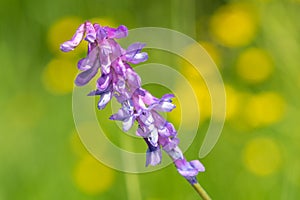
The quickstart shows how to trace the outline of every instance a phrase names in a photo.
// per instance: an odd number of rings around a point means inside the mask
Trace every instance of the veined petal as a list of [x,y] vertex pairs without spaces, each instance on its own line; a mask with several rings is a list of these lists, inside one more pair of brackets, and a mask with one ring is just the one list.
[[86,28],[85,29],[85,24],[81,24],[76,31],[71,40],[67,41],[62,44],[61,43],[60,49],[65,52],[67,52],[75,49],[79,44],[82,40],[84,36]]

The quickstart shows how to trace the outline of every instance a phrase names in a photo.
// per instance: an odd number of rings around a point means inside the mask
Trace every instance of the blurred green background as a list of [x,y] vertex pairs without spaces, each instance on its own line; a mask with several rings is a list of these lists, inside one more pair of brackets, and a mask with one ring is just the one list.
[[[135,175],[115,171],[104,166],[87,153],[76,132],[72,114],[72,95],[73,81],[77,72],[76,62],[84,53],[85,47],[81,45],[77,51],[66,54],[59,52],[59,44],[71,37],[77,26],[87,19],[106,25],[116,26],[123,24],[130,28],[155,26],[173,29],[189,35],[203,45],[218,66],[224,80],[227,94],[227,110],[225,127],[219,141],[211,153],[201,160],[206,167],[206,172],[199,174],[198,179],[213,199],[300,199],[300,134],[299,130],[300,108],[299,98],[300,80],[299,56],[300,52],[300,0],[250,0],[246,1],[214,0],[170,0],[162,1],[112,0],[108,1],[96,0],[83,1],[57,0],[1,0],[0,5],[0,58],[1,62],[0,85],[1,96],[0,101],[0,200],[29,199],[123,199],[137,200],[198,199],[197,195],[184,179],[180,177],[173,166],[151,173]],[[210,115],[210,99],[204,83],[192,66],[185,62],[174,59],[172,65],[186,76],[197,92],[201,113],[201,121],[197,137],[185,155],[189,160],[198,158],[198,151],[208,124]],[[179,108],[167,116],[177,125],[180,118]],[[158,60],[165,60],[163,56],[171,56],[148,50],[149,56]],[[158,86],[146,86],[152,93],[161,95],[163,90]],[[114,139],[122,137],[122,131],[112,129]],[[103,117],[102,123],[109,127],[110,121]],[[192,46],[186,53],[193,53]]]

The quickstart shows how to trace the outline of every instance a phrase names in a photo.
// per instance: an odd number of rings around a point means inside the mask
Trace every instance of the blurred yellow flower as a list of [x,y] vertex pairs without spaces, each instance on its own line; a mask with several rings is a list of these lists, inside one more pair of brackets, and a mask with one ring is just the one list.
[[112,169],[105,166],[93,157],[91,155],[87,154],[77,165],[74,172],[74,180],[79,189],[84,192],[92,195],[101,193],[109,189],[112,185],[114,181],[115,177],[115,173]]
[[236,117],[238,114],[240,110],[241,102],[241,98],[239,94],[232,86],[227,85],[225,86],[226,92],[226,119],[229,120]]
[[259,83],[265,80],[270,76],[274,69],[273,62],[271,56],[265,51],[261,49],[257,48],[249,48],[240,55],[237,61],[237,73],[241,78],[250,83]]
[[[198,105],[200,114],[200,121],[203,121],[207,119],[211,116],[211,101],[209,93],[205,83],[202,79],[194,79],[193,74],[189,77],[187,77],[189,83],[193,93],[186,93],[191,89],[179,83],[178,82],[175,90],[175,94],[181,94],[179,99],[177,98],[174,99],[174,103],[176,107],[168,117],[170,117],[171,121],[177,125],[181,122],[183,117],[186,118],[183,120],[187,123],[181,125],[189,126],[194,123],[195,117],[197,114],[198,116],[197,109],[194,107]],[[183,111],[180,110],[185,108],[184,113],[190,113],[187,115],[182,116]],[[195,103],[190,101],[195,98]],[[187,68],[187,72],[192,70]],[[186,124],[190,122],[191,124]],[[195,76],[199,75],[194,74]]]
[[278,94],[274,92],[266,92],[250,97],[247,102],[244,109],[245,113],[245,117],[250,126],[256,127],[260,126],[269,125],[277,122],[280,121],[284,114],[285,110],[286,104],[283,98]]
[[216,46],[213,44],[209,42],[203,41],[199,43],[201,44],[201,46],[205,49],[210,56],[218,67],[220,67],[221,62],[221,58],[220,53]]
[[54,59],[48,63],[44,70],[43,75],[43,83],[46,89],[51,93],[60,95],[61,94],[66,94],[72,92],[73,88],[73,83],[77,72],[76,63],[76,62],[66,59],[61,59],[63,58],[59,59]]
[[264,137],[261,137],[250,140],[246,145],[243,154],[243,160],[246,168],[253,173],[260,176],[264,176],[272,174],[278,171],[282,163],[282,158],[281,151],[277,143],[271,138]]
[[237,47],[249,44],[254,38],[256,34],[258,28],[257,17],[255,12],[251,5],[244,4],[238,3],[234,3],[232,4],[226,5],[219,8],[214,14],[211,19],[210,24],[210,30],[214,39],[224,46],[233,47]]

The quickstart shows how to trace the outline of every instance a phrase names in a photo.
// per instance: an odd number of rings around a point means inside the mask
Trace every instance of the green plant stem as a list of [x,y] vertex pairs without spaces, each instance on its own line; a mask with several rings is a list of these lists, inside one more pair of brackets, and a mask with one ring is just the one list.
[[202,186],[198,183],[192,185],[193,187],[197,192],[203,200],[211,200],[211,199],[207,193]]

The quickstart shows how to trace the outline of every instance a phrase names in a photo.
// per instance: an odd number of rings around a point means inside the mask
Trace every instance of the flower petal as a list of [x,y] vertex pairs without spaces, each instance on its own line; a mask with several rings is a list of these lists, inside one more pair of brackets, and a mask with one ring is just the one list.
[[101,95],[100,99],[98,103],[98,109],[102,110],[103,109],[104,109],[108,102],[111,100],[112,96],[112,92],[108,91],[110,92],[107,92]]
[[62,44],[61,43],[60,49],[65,52],[68,52],[75,49],[79,44],[82,40],[84,36],[86,28],[85,30],[85,24],[81,24],[76,31],[71,40],[67,41]]
[[90,69],[80,73],[81,74],[78,74],[75,80],[75,84],[78,86],[82,86],[87,84],[97,73],[98,72],[98,68],[96,67],[94,67]]
[[125,121],[123,121],[123,131],[127,132],[133,125],[135,118],[136,117],[132,116],[130,117]]
[[152,149],[151,151],[149,147],[146,153],[146,166],[150,165],[154,166],[160,163],[161,161],[162,156],[160,148],[157,148],[153,151]]
[[125,56],[125,60],[134,64],[138,64],[138,63],[146,61],[148,58],[148,54],[145,52],[143,52],[141,53],[142,48],[146,45],[142,43],[133,43],[127,48]]
[[115,38],[117,39],[126,37],[128,34],[128,30],[126,26],[122,25],[120,25],[117,29],[109,27],[104,27],[105,30],[107,34],[108,38]]
[[99,91],[105,91],[109,86],[111,82],[111,76],[108,74],[102,74],[102,75],[97,81],[97,87]]
[[86,35],[85,40],[91,43],[93,43],[96,39],[96,32],[93,25],[88,21],[85,22],[86,30]]

